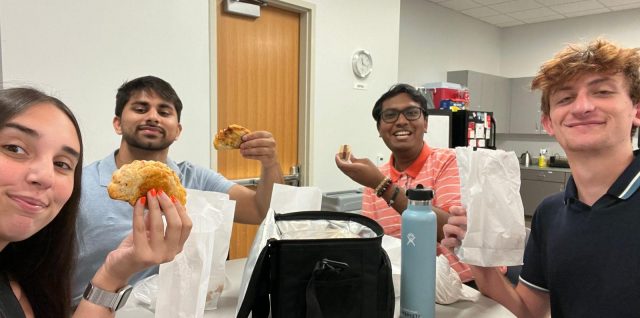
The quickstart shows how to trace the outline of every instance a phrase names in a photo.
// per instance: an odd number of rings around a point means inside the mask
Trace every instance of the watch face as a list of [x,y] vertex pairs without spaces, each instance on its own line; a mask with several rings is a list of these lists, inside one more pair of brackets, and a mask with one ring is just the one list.
[[364,50],[360,50],[355,53],[353,57],[352,62],[353,71],[356,76],[360,78],[365,78],[369,76],[372,71],[373,63],[370,53]]

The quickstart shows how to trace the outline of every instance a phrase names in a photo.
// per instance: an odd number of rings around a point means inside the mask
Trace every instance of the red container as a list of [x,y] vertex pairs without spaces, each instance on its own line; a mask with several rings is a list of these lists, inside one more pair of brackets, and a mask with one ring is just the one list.
[[433,97],[434,107],[439,110],[441,101],[445,100],[449,100],[463,102],[468,102],[469,98],[468,95],[468,91],[464,90],[448,88],[431,88],[428,90],[432,91]]

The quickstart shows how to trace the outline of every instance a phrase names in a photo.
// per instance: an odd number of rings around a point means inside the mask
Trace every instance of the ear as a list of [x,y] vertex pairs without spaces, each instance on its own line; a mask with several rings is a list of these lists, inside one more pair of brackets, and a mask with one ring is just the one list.
[[177,140],[178,140],[179,136],[180,137],[182,130],[182,126],[179,122],[178,125],[178,133],[175,138],[174,141]]
[[541,117],[541,123],[543,126],[548,135],[553,136],[555,135],[552,123],[551,122],[549,115],[546,115],[544,113]]
[[122,135],[121,122],[121,121],[120,117],[116,116],[113,119],[112,123],[115,131],[117,135]]
[[634,105],[635,113],[632,124],[636,127],[640,127],[640,102],[638,102],[638,103]]

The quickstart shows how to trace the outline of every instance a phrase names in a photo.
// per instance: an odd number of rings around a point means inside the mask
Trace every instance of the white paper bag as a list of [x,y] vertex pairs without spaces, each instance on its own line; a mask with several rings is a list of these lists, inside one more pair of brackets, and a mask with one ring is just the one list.
[[[193,223],[192,231],[184,246],[183,250],[172,262],[161,264],[158,279],[158,291],[155,318],[194,318],[203,317],[209,283],[209,279],[214,261],[214,244],[224,244],[228,250],[229,240],[216,242],[216,231],[224,225],[225,213],[233,215],[233,209],[229,212],[221,211],[230,204],[220,201],[228,201],[228,195],[219,193],[188,189],[187,211]],[[224,282],[224,272],[222,278]]]
[[316,211],[320,210],[321,206],[322,193],[319,188],[311,187],[296,187],[279,184],[274,184],[270,206],[268,213],[258,229],[248,255],[242,278],[236,311],[236,316],[241,306],[249,283],[249,281],[252,273],[261,250],[270,238],[281,239],[276,228],[274,214],[276,213],[283,213],[305,211]]
[[457,147],[455,150],[460,174],[462,206],[467,209],[467,233],[456,253],[462,262],[485,267],[521,265],[523,256],[526,236],[524,218],[524,211],[519,191],[520,183],[520,168],[518,159],[514,152],[507,152],[500,150],[479,149],[475,150],[471,147]]
[[222,224],[215,230],[215,242],[213,250],[213,256],[206,297],[205,310],[209,310],[216,309],[218,305],[218,301],[224,288],[225,278],[225,265],[228,255],[234,216],[236,202],[232,200],[228,200],[228,195],[225,194],[226,198],[210,202],[222,212]]

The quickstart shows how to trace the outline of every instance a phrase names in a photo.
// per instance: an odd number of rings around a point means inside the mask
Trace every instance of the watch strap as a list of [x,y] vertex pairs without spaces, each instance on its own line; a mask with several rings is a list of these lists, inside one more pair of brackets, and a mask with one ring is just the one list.
[[119,290],[115,292],[110,292],[95,286],[90,282],[89,282],[83,296],[84,299],[92,303],[109,308],[110,310],[114,311],[119,309],[125,305],[130,293],[132,289],[132,286],[128,285]]

